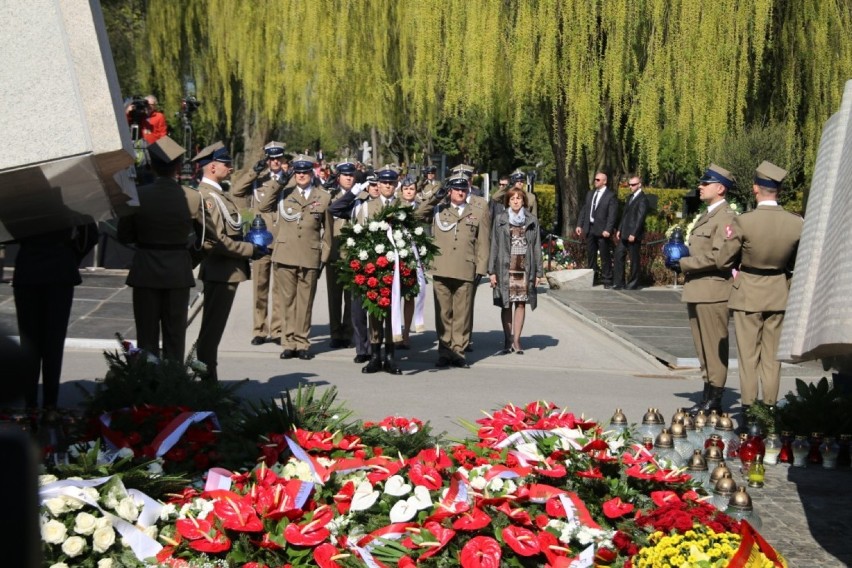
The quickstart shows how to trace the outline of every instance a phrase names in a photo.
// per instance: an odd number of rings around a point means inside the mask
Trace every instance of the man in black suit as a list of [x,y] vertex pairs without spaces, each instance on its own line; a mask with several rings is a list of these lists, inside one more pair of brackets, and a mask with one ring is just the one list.
[[[614,262],[614,289],[623,289],[634,290],[638,288],[640,268],[640,247],[642,238],[644,234],[644,223],[649,207],[649,200],[642,190],[641,178],[637,175],[631,175],[628,183],[631,193],[626,204],[622,215],[622,219],[616,234],[617,243]],[[628,252],[630,256],[631,268],[630,278],[625,287],[625,262]]]
[[595,270],[598,277],[597,261],[598,251],[601,258],[600,278],[606,290],[612,288],[613,279],[612,268],[612,249],[611,237],[615,230],[615,224],[618,204],[615,194],[607,189],[607,175],[599,170],[594,177],[594,191],[587,193],[585,202],[578,219],[578,225],[575,230],[577,237],[585,237],[587,246],[587,262],[589,267]]

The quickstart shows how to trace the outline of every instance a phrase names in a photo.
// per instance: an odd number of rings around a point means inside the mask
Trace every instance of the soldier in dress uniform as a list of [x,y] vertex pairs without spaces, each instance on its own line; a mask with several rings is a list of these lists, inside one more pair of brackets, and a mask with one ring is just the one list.
[[[335,218],[350,220],[354,223],[366,224],[367,201],[379,198],[378,179],[372,174],[367,176],[365,182],[356,185],[350,190],[331,203],[329,210]],[[353,290],[351,296],[352,341],[355,345],[356,353],[354,360],[356,364],[364,363],[370,360],[370,340],[368,328],[368,317],[367,312],[363,306],[363,298]]]
[[[330,321],[330,348],[335,349],[349,347],[352,339],[351,294],[345,290],[338,280],[339,273],[336,264],[340,257],[340,231],[347,222],[346,218],[334,218],[333,223],[333,231],[332,246],[326,270],[326,277],[328,301],[328,310]],[[333,202],[344,197],[355,185],[356,166],[353,159],[345,159],[336,165],[337,177],[336,183],[327,190]]]
[[313,186],[314,160],[304,154],[295,157],[291,164],[294,174],[292,182],[268,193],[260,207],[260,211],[275,213],[277,220],[272,260],[274,264],[276,292],[281,298],[284,315],[281,358],[309,360],[314,356],[309,352],[312,311],[318,278],[331,252],[333,219],[329,210],[331,199],[327,191]]
[[437,167],[433,165],[424,166],[424,179],[422,179],[418,185],[418,191],[422,200],[430,200],[435,191],[441,188],[441,183],[436,178]]
[[451,170],[451,175],[462,175],[466,177],[471,184],[469,194],[470,195],[478,197],[484,197],[484,192],[477,186],[472,185],[472,180],[475,173],[475,167],[465,164],[460,164]]
[[[270,232],[275,235],[277,217],[272,213],[264,213],[260,211],[259,206],[269,192],[275,190],[282,182],[286,184],[290,176],[286,169],[285,146],[282,142],[272,141],[263,147],[265,157],[256,163],[252,168],[241,173],[232,185],[231,193],[235,197],[247,197],[253,214],[261,216]],[[274,291],[272,264],[271,256],[268,255],[252,262],[252,269],[254,312],[251,344],[257,346],[270,341],[280,344],[282,331],[282,314],[281,299]]]
[[219,141],[201,150],[193,160],[201,168],[203,176],[198,188],[202,200],[205,220],[203,249],[206,255],[201,263],[199,277],[204,284],[204,301],[201,324],[197,344],[198,359],[207,365],[207,380],[217,381],[218,349],[230,312],[239,283],[250,278],[249,258],[258,258],[268,253],[248,242],[243,241],[241,209],[231,195],[223,191],[221,184],[232,174],[232,160],[225,146]]
[[739,358],[739,370],[743,417],[751,404],[758,399],[758,383],[763,394],[762,401],[773,409],[778,397],[781,365],[776,358],[787,301],[790,281],[803,225],[803,219],[799,216],[785,211],[777,202],[778,191],[788,172],[765,160],[756,170],[752,189],[757,201],[756,208],[735,218],[725,229],[725,240],[717,259],[718,269],[738,269],[727,306],[733,313]]
[[722,167],[711,164],[699,182],[700,199],[707,205],[707,209],[695,223],[688,242],[689,256],[681,259],[679,269],[686,275],[681,299],[687,306],[691,331],[705,381],[702,400],[689,411],[695,413],[701,410],[707,412],[714,410],[721,412],[729,359],[728,325],[729,315],[727,303],[731,292],[731,269],[720,269],[717,265],[720,251],[726,236],[726,228],[732,224],[735,214],[726,201],[726,193],[735,184],[732,175]]
[[448,188],[435,193],[432,199],[419,204],[416,215],[432,223],[435,242],[441,253],[435,258],[433,268],[436,326],[439,343],[438,368],[444,368],[450,365],[468,369],[465,353],[471,338],[474,289],[475,283],[481,280],[487,270],[490,248],[491,221],[486,202],[473,200],[468,204],[469,183],[465,175],[455,175],[448,180]]
[[185,150],[167,135],[160,138],[148,148],[151,166],[157,177],[153,183],[138,188],[139,206],[133,208],[132,213],[119,219],[117,231],[121,243],[135,243],[136,250],[126,283],[133,288],[133,307],[138,347],[156,356],[160,356],[160,337],[162,329],[162,358],[182,362],[185,355],[186,333],[190,288],[196,286],[190,249],[201,239],[203,218],[200,195],[197,191],[181,186],[178,182]]

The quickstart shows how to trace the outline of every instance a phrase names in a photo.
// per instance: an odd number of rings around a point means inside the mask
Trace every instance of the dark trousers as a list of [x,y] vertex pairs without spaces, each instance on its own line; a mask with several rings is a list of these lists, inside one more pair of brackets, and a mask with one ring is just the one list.
[[160,334],[162,331],[162,358],[182,362],[185,355],[185,347],[189,294],[189,288],[165,289],[133,287],[133,305],[138,347],[160,357]]
[[351,306],[352,338],[356,351],[357,355],[370,355],[370,337],[368,331],[368,315],[366,309],[362,306],[363,298],[354,292],[352,292]]
[[25,386],[25,402],[27,407],[36,407],[38,403],[38,385],[40,375],[43,383],[42,407],[47,408],[57,407],[64,346],[73,298],[74,290],[73,285],[15,286],[13,291],[21,344],[25,359],[21,378]]
[[330,323],[330,338],[334,340],[342,340],[349,344],[352,335],[351,293],[343,288],[343,286],[337,281],[339,272],[333,264],[329,264],[326,268],[327,299]]
[[207,366],[208,374],[211,379],[217,380],[218,347],[224,332],[239,283],[218,282],[204,281],[204,300],[201,325],[197,342],[197,358]]
[[[620,239],[615,249],[614,266],[614,285],[634,289],[638,287],[640,271],[640,247],[641,243],[638,239],[631,243],[624,239]],[[630,258],[631,270],[630,277],[625,286],[626,266],[626,260],[628,253]]]
[[[612,266],[612,247],[611,238],[589,234],[586,239],[587,251],[587,262],[589,267],[595,271],[595,275],[599,277],[603,284],[607,285],[611,285],[613,281]],[[597,266],[597,260],[598,252],[600,252],[601,264],[599,273]]]

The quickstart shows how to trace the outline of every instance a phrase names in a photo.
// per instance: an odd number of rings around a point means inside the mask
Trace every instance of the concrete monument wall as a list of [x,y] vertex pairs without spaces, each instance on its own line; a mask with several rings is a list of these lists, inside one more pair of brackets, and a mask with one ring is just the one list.
[[90,219],[99,220],[108,214],[111,206],[127,201],[123,191],[134,192],[126,169],[133,163],[132,145],[124,114],[119,85],[98,0],[27,0],[0,2],[0,53],[4,62],[0,69],[0,129],[4,137],[0,160],[0,241],[18,238]]

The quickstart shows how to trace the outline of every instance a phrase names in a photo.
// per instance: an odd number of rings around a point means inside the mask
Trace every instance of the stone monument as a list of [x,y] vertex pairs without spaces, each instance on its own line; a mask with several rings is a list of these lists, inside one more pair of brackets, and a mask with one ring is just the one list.
[[0,155],[0,242],[71,225],[86,219],[100,220],[114,206],[125,202],[135,192],[127,169],[133,162],[132,147],[111,52],[99,3],[95,0],[29,0],[25,2],[0,2],[0,31],[3,64],[0,68],[0,131],[4,136],[4,148]]

